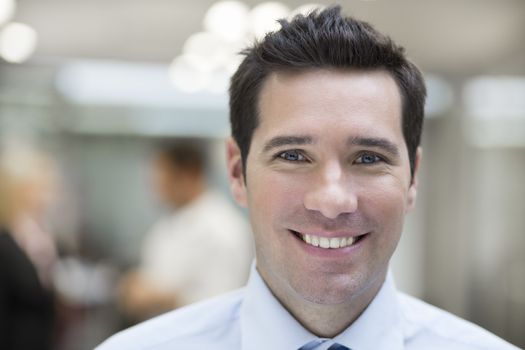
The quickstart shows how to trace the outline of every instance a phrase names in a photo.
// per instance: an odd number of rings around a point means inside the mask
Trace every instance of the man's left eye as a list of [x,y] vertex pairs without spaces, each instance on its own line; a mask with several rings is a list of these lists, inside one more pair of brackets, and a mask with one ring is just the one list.
[[382,158],[374,154],[366,153],[359,156],[356,161],[357,164],[363,164],[367,165],[374,164],[378,162],[382,161]]

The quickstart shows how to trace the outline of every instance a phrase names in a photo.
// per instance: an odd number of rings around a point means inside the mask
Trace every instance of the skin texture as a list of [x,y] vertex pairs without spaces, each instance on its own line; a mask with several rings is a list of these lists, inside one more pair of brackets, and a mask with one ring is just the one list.
[[[414,205],[417,184],[416,177],[411,181],[409,159],[401,128],[401,97],[396,83],[388,73],[379,70],[358,71],[314,70],[300,73],[274,73],[267,78],[262,89],[259,102],[260,122],[253,135],[246,165],[246,180],[243,176],[239,149],[233,140],[228,141],[228,162],[232,193],[239,204],[248,208],[256,245],[257,269],[276,297],[305,327],[318,336],[333,337],[350,325],[366,307],[377,293],[385,279],[390,259],[400,238],[405,215]],[[325,250],[307,245],[297,237],[297,232],[327,237],[364,236],[356,245],[346,248]],[[420,157],[418,150],[416,169]]]

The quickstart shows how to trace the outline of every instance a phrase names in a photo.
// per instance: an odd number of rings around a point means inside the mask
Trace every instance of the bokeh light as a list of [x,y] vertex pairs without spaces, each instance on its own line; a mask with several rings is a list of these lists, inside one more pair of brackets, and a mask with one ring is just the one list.
[[35,50],[37,39],[37,34],[33,28],[25,24],[19,23],[8,23],[0,33],[0,56],[9,63],[21,63],[28,59]]
[[264,37],[268,33],[274,31],[280,28],[280,24],[276,20],[287,17],[290,13],[289,8],[283,4],[278,2],[265,2],[254,7],[250,12],[249,16],[252,33],[258,38]]
[[14,13],[15,12],[16,4],[14,0],[0,0],[0,26],[6,22],[10,20]]
[[207,31],[218,35],[225,40],[230,41],[235,41],[242,40],[246,34],[249,9],[247,5],[239,1],[219,1],[211,6],[205,15],[203,23],[204,27]]
[[174,60],[170,66],[169,71],[170,78],[175,87],[176,87],[182,91],[191,93],[205,89],[208,85],[211,77],[206,71],[196,69],[195,57],[185,55],[181,55],[174,59]]

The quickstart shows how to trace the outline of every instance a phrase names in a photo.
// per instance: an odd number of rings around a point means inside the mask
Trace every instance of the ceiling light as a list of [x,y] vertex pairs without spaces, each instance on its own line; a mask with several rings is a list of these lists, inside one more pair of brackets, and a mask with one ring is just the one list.
[[221,37],[213,33],[207,32],[200,32],[191,35],[184,44],[182,50],[184,55],[190,58],[190,64],[193,64],[195,69],[206,72],[207,71],[211,71],[220,67],[224,66],[231,56],[233,51],[229,43],[221,39]]
[[468,81],[463,90],[463,100],[467,117],[463,122],[463,130],[469,143],[477,147],[487,148],[504,147],[525,147],[525,77],[513,76],[483,76]]
[[[162,109],[183,109],[216,110],[225,111],[227,104],[226,94],[220,95],[200,93],[196,94],[187,94],[174,86],[167,73],[169,66],[162,64],[151,64],[110,61],[88,60],[73,60],[61,66],[55,75],[54,84],[59,95],[68,103],[75,105],[110,106],[162,107]],[[180,78],[178,71],[175,75],[176,80]],[[85,118],[92,118],[91,114]]]
[[464,103],[469,116],[480,119],[512,119],[516,118],[521,119],[525,119],[525,78],[514,76],[484,76],[470,80],[466,85],[463,93]]
[[180,55],[172,63],[169,69],[169,75],[172,82],[180,91],[192,93],[205,89],[209,84],[211,78],[209,72],[196,69],[196,62],[193,60],[196,58],[189,55]]
[[0,0],[0,25],[1,25],[6,22],[11,18],[14,13],[16,5],[14,0]]
[[256,38],[262,38],[268,33],[279,29],[280,25],[277,21],[278,19],[285,18],[289,15],[290,11],[284,4],[277,2],[265,2],[254,7],[251,11],[249,15],[252,33],[254,34]]
[[232,41],[242,40],[246,33],[247,29],[247,22],[249,10],[246,4],[239,1],[219,1],[211,6],[205,15],[203,23],[206,30],[220,36],[225,40]]
[[11,63],[21,63],[28,59],[34,51],[36,46],[37,35],[34,29],[22,23],[9,23],[0,33],[0,56],[5,60]]

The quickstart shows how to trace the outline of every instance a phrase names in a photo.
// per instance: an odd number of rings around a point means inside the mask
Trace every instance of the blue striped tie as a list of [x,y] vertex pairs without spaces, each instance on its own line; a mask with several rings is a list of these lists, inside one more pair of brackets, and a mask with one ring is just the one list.
[[337,343],[336,343],[332,345],[327,349],[330,350],[352,350],[347,347],[342,345],[341,345]]
[[310,341],[310,342],[304,345],[297,350],[311,350],[315,349],[318,345],[322,344],[325,340],[321,340],[317,339],[317,340]]
[[[306,344],[297,350],[313,350],[321,344],[325,342],[327,340],[322,340],[318,339],[310,342]],[[351,349],[345,346],[341,345],[337,343],[332,344],[327,350],[351,350]]]

